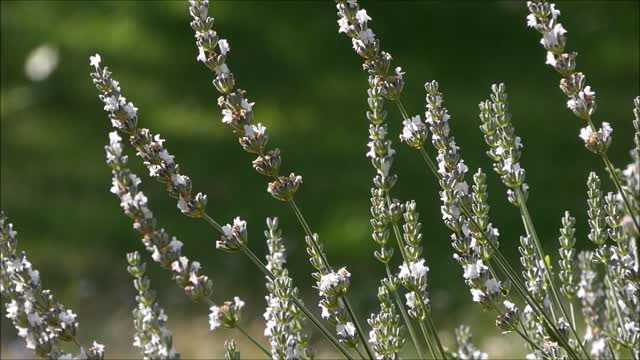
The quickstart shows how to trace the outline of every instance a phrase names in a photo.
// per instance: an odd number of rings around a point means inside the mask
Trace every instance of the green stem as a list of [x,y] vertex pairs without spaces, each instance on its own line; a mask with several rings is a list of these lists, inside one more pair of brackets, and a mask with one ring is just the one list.
[[575,328],[576,327],[575,314],[574,307],[572,299],[569,299],[569,305],[570,309],[571,317],[572,326]]
[[[416,336],[414,328],[409,317],[404,308],[404,306],[398,293],[397,286],[396,289],[393,291],[395,300],[399,308],[402,315],[404,321],[406,325],[415,348],[418,354],[420,359],[425,359],[424,353],[423,353]],[[393,280],[392,279],[392,275],[390,270],[388,264],[385,264],[385,267],[389,281]]]
[[[316,241],[311,230],[302,213],[293,199],[288,201],[295,214],[304,230],[311,240],[311,242],[320,255],[324,265],[327,271],[332,271],[327,259],[319,244]],[[370,359],[375,359],[375,357],[368,345],[367,339],[365,337],[362,328],[359,323],[357,318],[345,294],[339,298],[342,299],[356,328],[359,337]]]
[[235,327],[250,340],[263,352],[269,357],[267,358],[271,358],[271,353],[267,350],[249,334],[243,329],[238,325]]
[[446,353],[443,348],[431,315],[429,310],[425,304],[420,293],[415,292],[418,297],[418,301],[420,302],[420,306],[422,306],[424,311],[425,311],[427,323],[427,328],[431,330],[431,335],[435,341],[437,347],[442,359],[446,359]]
[[429,352],[430,352],[433,359],[437,359],[437,357],[435,352],[433,349],[432,345],[431,345],[427,335],[428,334],[428,330],[426,329],[424,324],[422,321],[418,321],[419,325],[427,343],[427,345]]
[[[545,258],[540,241],[534,226],[526,204],[526,201],[520,187],[516,187],[515,191],[525,224],[525,228],[527,228],[534,241],[535,246],[539,256],[543,263],[545,268],[546,277],[552,291],[553,296],[559,307],[565,320],[569,318],[560,298],[559,293],[551,276],[551,269]],[[585,356],[588,358],[589,356],[574,326],[570,326],[570,328]]]
[[[349,352],[333,335],[306,307],[296,296],[292,296],[292,299],[297,306],[305,315],[338,350],[348,359],[353,359]],[[242,249],[245,255],[268,277],[273,281],[276,277],[261,261],[249,248],[245,246]]]

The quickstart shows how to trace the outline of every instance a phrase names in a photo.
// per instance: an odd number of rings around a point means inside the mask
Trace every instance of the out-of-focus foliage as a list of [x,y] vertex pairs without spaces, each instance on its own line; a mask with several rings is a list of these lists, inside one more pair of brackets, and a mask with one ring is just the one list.
[[[125,253],[142,246],[110,190],[110,174],[102,153],[111,127],[89,78],[88,57],[99,51],[125,93],[139,107],[140,125],[160,133],[197,190],[209,194],[208,212],[224,223],[239,215],[249,222],[250,246],[260,255],[267,249],[262,233],[266,216],[280,217],[292,275],[300,288],[309,290],[312,282],[301,230],[290,210],[267,193],[265,179],[250,168],[251,158],[241,150],[228,128],[223,127],[209,73],[197,61],[186,1],[2,1],[1,6],[1,105],[0,204],[20,231],[20,243],[42,274],[44,285],[53,289],[61,300],[78,312],[81,325],[97,339],[114,331],[121,345],[129,343],[128,333],[101,326],[112,311],[125,322],[135,299],[126,269]],[[586,177],[591,168],[605,175],[599,158],[585,150],[577,134],[582,125],[565,107],[565,98],[557,86],[559,77],[545,62],[538,33],[526,27],[525,2],[384,2],[364,2],[383,47],[407,73],[404,102],[411,114],[424,113],[424,81],[438,79],[452,117],[452,130],[471,170],[483,166],[488,175],[492,222],[500,228],[502,245],[515,259],[517,238],[523,233],[518,213],[507,202],[502,185],[491,171],[478,123],[478,102],[488,97],[490,83],[505,82],[509,88],[513,122],[525,145],[523,159],[531,189],[529,205],[546,249],[555,256],[561,215],[568,209],[578,217],[578,248],[590,247],[586,239]],[[219,33],[231,43],[229,62],[241,87],[255,103],[255,118],[270,128],[271,142],[282,150],[285,168],[305,176],[297,198],[313,229],[323,238],[329,258],[336,265],[347,265],[353,275],[351,293],[361,318],[375,307],[376,284],[384,272],[372,256],[374,246],[369,236],[369,191],[373,174],[367,159],[366,76],[348,41],[337,34],[335,9],[331,2],[225,1],[211,5]],[[598,95],[597,120],[610,122],[615,131],[610,156],[619,167],[630,161],[633,98],[639,94],[639,4],[633,1],[560,3],[563,24],[568,31],[568,49],[579,51],[578,65]],[[469,295],[451,255],[448,232],[440,220],[437,182],[429,175],[417,153],[396,142],[399,185],[394,189],[401,200],[416,199],[423,223],[425,254],[429,263],[435,320],[440,329],[451,329],[462,320],[475,324],[470,314],[492,329],[485,335],[496,335],[490,315],[479,315]],[[238,294],[247,300],[248,313],[260,314],[264,306],[263,279],[244,257],[215,252],[216,234],[202,222],[183,217],[159,185],[149,178],[132,153],[130,162],[143,179],[143,187],[162,225],[185,242],[184,253],[201,261],[214,283],[216,301]],[[196,331],[206,332],[205,308],[191,306],[164,273],[151,265],[149,272],[172,319],[197,315],[201,320]],[[388,117],[393,140],[400,132],[400,115],[394,108]],[[2,344],[16,337],[3,317]],[[185,357],[201,354],[180,349],[180,330],[175,328],[177,346]],[[308,304],[317,302],[314,292],[306,292]],[[107,348],[113,356],[130,350]]]

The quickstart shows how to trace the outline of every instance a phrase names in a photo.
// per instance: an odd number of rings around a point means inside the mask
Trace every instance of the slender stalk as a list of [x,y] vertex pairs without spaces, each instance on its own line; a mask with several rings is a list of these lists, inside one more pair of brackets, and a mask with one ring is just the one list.
[[271,353],[267,350],[258,342],[248,333],[238,325],[238,326],[235,327],[250,340],[263,352],[270,358],[271,358]]
[[[337,349],[340,350],[347,359],[353,359],[349,352],[333,335],[306,307],[296,296],[292,296],[292,300],[314,324]],[[261,261],[249,248],[245,246],[242,249],[245,255],[267,276],[274,281],[275,276]]]
[[418,300],[422,305],[426,315],[427,325],[427,329],[430,330],[431,335],[434,339],[437,347],[442,359],[446,359],[446,354],[443,348],[438,335],[429,310],[424,304],[424,300],[423,300],[421,295],[417,293]]
[[[332,271],[324,253],[321,249],[319,244],[315,240],[312,232],[302,213],[293,199],[290,199],[289,203],[305,232],[311,238],[311,242],[314,246],[320,255],[324,265],[328,271]],[[339,298],[344,302],[344,303],[349,314],[356,328],[359,337],[370,359],[376,359],[368,344],[367,340],[364,336],[363,329],[359,323],[357,318],[345,294]]]
[[[393,290],[395,300],[399,308],[402,315],[404,321],[410,334],[413,344],[418,354],[420,359],[425,359],[424,353],[423,353],[416,336],[415,331],[409,317],[404,308],[404,304],[403,304],[396,288],[394,292]],[[392,279],[392,275],[390,270],[388,264],[385,264],[385,268],[390,281]]]
[[213,227],[221,234],[223,234],[224,233],[221,226],[206,213],[204,213],[202,218]]
[[575,328],[576,326],[575,315],[573,301],[569,301],[569,305],[570,309],[571,317],[572,326]]
[[[540,241],[530,216],[524,195],[519,187],[514,190],[515,191],[522,214],[529,232],[532,237],[539,256],[544,264],[546,270],[545,274],[549,283],[553,296],[559,307],[565,320],[569,318],[560,298],[559,293],[551,276],[551,269],[545,258]],[[587,357],[589,356],[574,326],[569,326],[572,332],[580,346],[581,349]]]
[[422,321],[418,321],[419,325],[427,343],[427,345],[428,349],[431,354],[433,359],[437,359],[437,357],[433,348],[429,341],[427,334],[428,334],[428,330],[425,327],[424,323]]

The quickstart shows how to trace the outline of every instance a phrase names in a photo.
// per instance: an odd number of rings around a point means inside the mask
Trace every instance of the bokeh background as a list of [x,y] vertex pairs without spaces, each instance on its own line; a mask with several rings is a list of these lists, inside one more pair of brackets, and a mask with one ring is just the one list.
[[[20,244],[42,275],[43,283],[80,316],[81,341],[87,344],[94,338],[107,345],[107,355],[118,358],[138,356],[130,341],[134,330],[129,315],[134,303],[134,290],[125,265],[125,252],[144,249],[110,191],[110,172],[104,161],[104,145],[111,127],[89,77],[88,57],[98,51],[122,86],[125,95],[140,108],[140,125],[160,133],[197,190],[209,195],[208,213],[225,224],[237,215],[248,221],[251,248],[262,256],[266,248],[262,234],[265,216],[280,217],[289,253],[288,265],[310,308],[317,309],[302,232],[288,206],[269,197],[265,179],[250,168],[251,157],[241,150],[234,135],[222,123],[210,74],[197,60],[187,1],[1,1],[1,9],[1,189],[1,206],[19,231]],[[605,175],[598,158],[584,149],[577,135],[582,124],[565,107],[566,99],[558,88],[559,76],[546,64],[538,33],[526,27],[527,10],[524,2],[363,1],[382,46],[406,72],[404,101],[411,114],[424,113],[424,81],[438,79],[452,117],[451,127],[469,168],[483,167],[488,174],[492,221],[500,228],[502,248],[517,264],[517,240],[523,232],[518,212],[507,203],[505,189],[491,170],[478,124],[478,103],[488,97],[491,83],[506,82],[514,124],[525,145],[523,160],[531,190],[529,205],[546,249],[556,258],[558,229],[563,210],[571,210],[578,219],[578,248],[587,248],[585,182],[591,168]],[[272,144],[282,149],[285,170],[304,175],[304,183],[296,197],[311,225],[325,243],[329,260],[337,266],[346,264],[353,275],[350,296],[361,319],[377,308],[375,293],[384,269],[371,256],[375,247],[369,236],[369,194],[373,170],[367,159],[366,76],[348,38],[338,35],[334,5],[329,1],[222,1],[211,5],[217,31],[232,44],[228,61],[240,85],[256,103],[254,116],[269,128]],[[639,3],[635,1],[560,2],[569,49],[578,51],[578,69],[585,72],[598,97],[597,121],[609,121],[615,130],[610,156],[619,167],[627,163],[632,142],[632,99],[639,94]],[[493,325],[493,315],[483,313],[472,301],[450,249],[448,232],[440,218],[437,182],[426,172],[419,154],[396,142],[397,156],[393,166],[400,179],[394,191],[397,198],[417,200],[423,224],[424,250],[429,265],[434,319],[447,345],[452,343],[452,329],[460,323],[472,324],[477,343],[496,357],[523,356],[515,336],[501,336]],[[247,302],[246,327],[261,338],[265,291],[263,278],[243,256],[215,251],[216,234],[204,222],[182,217],[159,183],[149,180],[138,159],[131,154],[131,166],[143,177],[143,188],[160,223],[184,242],[184,254],[201,262],[214,283],[217,302],[238,295]],[[243,354],[257,357],[254,347],[234,331],[208,332],[206,306],[190,303],[158,265],[148,264],[149,273],[161,304],[167,309],[177,348],[185,358],[222,357],[222,340],[233,337],[239,340]],[[2,358],[28,357],[10,322],[2,317]],[[397,109],[388,105],[391,138],[396,139],[402,125]],[[332,356],[332,349],[315,334],[319,356]],[[611,182],[604,182],[605,190],[613,190]]]

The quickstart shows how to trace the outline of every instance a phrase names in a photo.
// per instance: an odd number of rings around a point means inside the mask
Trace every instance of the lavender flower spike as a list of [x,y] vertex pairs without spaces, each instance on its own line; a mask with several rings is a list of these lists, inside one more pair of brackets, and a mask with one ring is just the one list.
[[[27,349],[33,350],[36,355],[42,358],[65,358],[102,359],[104,355],[104,346],[94,341],[92,347],[87,351],[78,343],[77,334],[79,325],[76,319],[76,314],[69,310],[55,300],[50,290],[42,289],[39,271],[34,269],[24,252],[17,252],[17,233],[8,221],[3,212],[0,211],[0,292],[6,311],[6,317],[11,320],[18,331],[18,335],[25,339]],[[66,343],[75,343],[79,348],[79,354],[75,355],[65,352],[62,345]]]
[[138,123],[138,108],[123,96],[120,90],[119,82],[111,77],[111,73],[107,67],[102,68],[100,54],[90,57],[90,64],[95,70],[91,75],[93,82],[100,92],[99,99],[105,103],[104,109],[108,114],[113,127],[128,135],[130,143],[135,147],[138,156],[143,159],[144,165],[148,168],[150,176],[156,178],[160,183],[164,184],[169,194],[178,201],[177,206],[181,212],[190,217],[203,217],[207,200],[207,196],[201,193],[192,196],[192,184],[189,177],[179,173],[179,167],[174,158],[163,145],[165,140],[161,138],[159,134],[153,134],[149,129],[137,127]]

